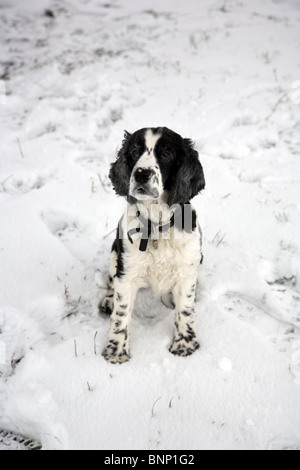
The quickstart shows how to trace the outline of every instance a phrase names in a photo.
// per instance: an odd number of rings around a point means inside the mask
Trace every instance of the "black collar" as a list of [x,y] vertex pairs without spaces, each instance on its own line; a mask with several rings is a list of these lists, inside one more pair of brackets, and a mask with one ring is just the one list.
[[154,222],[151,219],[145,218],[138,210],[136,214],[141,226],[132,229],[127,232],[128,239],[133,245],[132,235],[141,232],[142,234],[140,243],[139,250],[143,252],[146,251],[151,234],[154,232],[154,228],[158,227],[158,231],[161,232],[167,231],[169,229],[174,226],[174,213],[169,222],[164,225],[160,225]]

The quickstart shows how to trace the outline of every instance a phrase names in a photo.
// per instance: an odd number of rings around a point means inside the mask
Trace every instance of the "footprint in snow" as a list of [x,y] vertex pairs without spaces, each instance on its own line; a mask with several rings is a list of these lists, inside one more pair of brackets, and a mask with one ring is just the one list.
[[25,172],[21,172],[14,175],[10,175],[6,177],[0,178],[0,193],[7,193],[12,195],[17,194],[24,194],[28,193],[33,190],[39,190],[52,178],[52,174],[45,173],[41,174]]
[[73,256],[81,261],[90,263],[91,261],[96,259],[99,251],[98,243],[92,241],[86,231],[87,228],[83,226],[79,219],[70,215],[54,211],[41,214],[42,219],[54,236],[62,242],[67,249]]
[[274,345],[278,351],[288,353],[290,360],[290,370],[293,375],[296,382],[300,384],[300,339],[299,328],[300,324],[299,311],[299,303],[300,297],[294,289],[295,285],[292,278],[283,278],[281,282],[272,283],[270,292],[261,298],[253,298],[241,292],[228,291],[219,297],[219,301],[227,311],[243,321],[249,323],[256,328],[268,338]]
[[91,155],[89,156],[84,156],[76,158],[75,162],[79,165],[85,168],[87,168],[95,173],[99,172],[104,169],[103,168],[103,161],[98,157],[100,156]]
[[226,310],[231,311],[239,317],[250,323],[254,323],[262,318],[262,313],[265,314],[265,318],[273,319],[291,326],[298,328],[300,327],[300,293],[292,286],[284,285],[273,283],[267,283],[271,286],[260,298],[258,293],[257,299],[241,292],[233,291],[228,291],[220,296],[220,302],[224,304]]
[[300,293],[297,287],[297,279],[295,275],[289,276],[283,276],[277,279],[266,282],[270,287],[271,293],[272,291],[272,296],[276,302],[282,315],[282,320],[287,322],[300,329]]

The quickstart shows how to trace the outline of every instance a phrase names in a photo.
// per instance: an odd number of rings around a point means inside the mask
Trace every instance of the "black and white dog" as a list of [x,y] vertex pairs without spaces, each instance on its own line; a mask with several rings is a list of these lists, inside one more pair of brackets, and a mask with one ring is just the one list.
[[127,198],[128,202],[127,210],[119,223],[116,240],[113,244],[108,289],[107,293],[100,305],[100,311],[111,316],[108,343],[103,353],[105,359],[112,363],[122,363],[130,359],[129,335],[130,322],[137,291],[142,288],[150,287],[159,294],[172,293],[176,309],[174,338],[170,349],[171,353],[182,356],[189,356],[199,348],[195,332],[195,318],[194,306],[198,267],[202,260],[201,239],[201,232],[195,212],[189,201],[205,187],[203,170],[196,151],[191,140],[183,138],[167,127],[141,129],[132,134],[125,132],[122,148],[118,151],[117,159],[111,166],[109,175],[116,193]]

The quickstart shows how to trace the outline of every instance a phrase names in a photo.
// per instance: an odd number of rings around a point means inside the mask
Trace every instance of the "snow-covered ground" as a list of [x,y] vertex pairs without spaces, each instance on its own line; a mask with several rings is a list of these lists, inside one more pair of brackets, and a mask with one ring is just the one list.
[[[19,447],[11,433],[41,442],[43,449],[300,449],[300,1],[296,0],[126,0],[29,0],[6,0],[0,4],[0,153],[0,430],[0,449]],[[167,351],[172,337],[174,313],[148,290],[138,294],[132,329],[132,361],[121,366],[108,364],[101,356],[109,321],[97,315],[97,302],[104,292],[113,230],[126,203],[114,195],[107,174],[125,130],[132,131],[142,127],[164,125],[196,141],[206,176],[207,189],[194,200],[203,230],[205,261],[200,270],[197,297],[197,329],[202,348],[191,358],[176,358]]]

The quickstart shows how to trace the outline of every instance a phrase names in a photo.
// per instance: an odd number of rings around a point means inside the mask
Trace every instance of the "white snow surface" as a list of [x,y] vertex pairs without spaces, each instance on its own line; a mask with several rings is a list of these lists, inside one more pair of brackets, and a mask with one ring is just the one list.
[[[145,449],[149,450],[202,449],[300,449],[300,17],[299,1],[261,0],[137,0],[67,0],[9,0],[0,4],[0,132],[0,428],[41,442],[44,449]],[[106,363],[101,354],[106,341],[109,320],[98,316],[97,303],[104,293],[113,233],[126,202],[115,195],[108,178],[109,167],[121,143],[124,129],[132,132],[142,127],[163,125],[195,140],[208,184],[205,191],[194,200],[204,237],[204,263],[199,270],[196,310],[200,350],[189,358],[173,357],[168,350],[172,338],[174,315],[151,291],[140,291],[135,307],[132,328],[132,360],[120,366]]]

